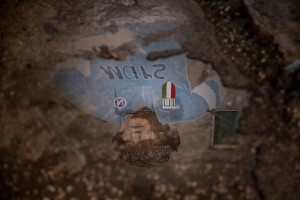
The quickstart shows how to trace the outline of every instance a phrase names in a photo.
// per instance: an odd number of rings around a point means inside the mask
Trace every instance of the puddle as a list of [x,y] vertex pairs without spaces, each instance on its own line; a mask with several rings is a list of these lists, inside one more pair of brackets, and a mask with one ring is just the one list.
[[[137,33],[142,32],[156,31],[162,28],[173,28],[175,24],[167,25],[165,23],[151,22],[151,27],[146,22],[136,26],[126,23],[121,30],[113,34],[100,29],[94,30],[94,35],[74,42],[77,52],[95,49],[98,44],[106,44],[106,51],[111,56],[95,55],[90,59],[77,57],[71,58],[61,63],[58,63],[53,80],[55,87],[71,102],[83,111],[110,124],[105,128],[118,127],[119,131],[111,136],[113,149],[120,159],[125,161],[129,164],[141,167],[152,167],[156,165],[162,165],[172,157],[183,159],[184,155],[191,158],[195,156],[205,158],[206,153],[216,148],[221,149],[238,149],[241,140],[235,130],[240,110],[247,104],[248,94],[244,91],[224,87],[219,76],[210,64],[206,64],[200,61],[187,58],[179,43],[173,40],[157,41],[146,45],[136,42],[134,46],[134,53],[121,59],[112,49],[134,40]],[[109,130],[100,128],[99,133],[99,138]],[[153,52],[157,52],[155,59],[148,59]],[[172,52],[169,56],[164,56],[166,52]]]

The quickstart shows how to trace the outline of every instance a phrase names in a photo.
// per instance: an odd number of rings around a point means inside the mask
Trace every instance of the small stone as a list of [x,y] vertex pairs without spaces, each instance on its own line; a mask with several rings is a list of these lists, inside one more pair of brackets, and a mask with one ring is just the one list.
[[80,177],[76,177],[75,179],[75,183],[76,181],[77,183],[81,181],[81,178]]
[[126,7],[131,6],[132,6],[136,4],[136,0],[118,0],[118,3],[123,5],[124,6],[128,6]]
[[259,72],[259,76],[262,80],[266,78],[266,74],[262,73],[264,72]]
[[232,106],[233,104],[233,102],[232,101],[228,101],[226,105],[228,106]]
[[235,51],[237,52],[241,52],[241,50],[243,49],[239,48]]
[[69,185],[66,187],[66,191],[69,192],[71,192],[73,190],[73,186]]
[[123,195],[123,191],[119,190],[118,193],[119,196],[122,196]]
[[113,194],[117,193],[118,189],[116,187],[112,187],[111,190],[111,191]]
[[200,195],[206,195],[207,193],[205,189],[199,189],[201,188],[195,190],[195,194]]
[[104,186],[104,182],[102,180],[99,184],[100,187],[103,187]]
[[210,171],[213,167],[213,165],[211,164],[206,164],[205,168],[206,168],[207,171]]
[[184,197],[184,200],[194,200],[198,199],[196,195],[188,195]]
[[212,193],[210,196],[210,200],[216,200],[217,196],[217,194],[216,193]]
[[167,190],[167,189],[166,185],[161,185],[160,188],[161,193],[165,193]]
[[154,180],[159,180],[159,177],[156,173],[153,177]]
[[81,25],[83,24],[83,23],[82,19],[78,16],[76,18],[77,23]]
[[226,12],[228,12],[231,8],[231,6],[227,6],[224,10]]
[[191,183],[191,187],[197,187],[197,182],[193,181]]
[[250,152],[253,154],[257,153],[256,152],[256,149],[255,148],[251,148]]
[[219,175],[218,178],[219,181],[222,182],[224,181],[224,177],[221,175]]
[[90,200],[97,200],[97,198],[98,197],[94,196],[93,197],[92,196]]
[[55,188],[53,185],[48,185],[47,188],[49,191],[53,193],[53,191],[54,193],[56,189]]

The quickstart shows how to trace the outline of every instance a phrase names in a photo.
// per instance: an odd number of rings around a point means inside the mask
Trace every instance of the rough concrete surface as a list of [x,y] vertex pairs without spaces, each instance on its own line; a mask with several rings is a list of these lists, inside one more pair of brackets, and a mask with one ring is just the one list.
[[[153,0],[88,0],[84,1],[74,0],[26,0],[22,1],[12,0],[0,3],[0,172],[0,199],[30,199],[55,200],[66,199],[71,200],[88,199],[92,200],[113,199],[215,199],[299,199],[300,171],[300,109],[299,92],[300,86],[299,65],[288,71],[284,70],[285,66],[292,64],[296,59],[300,59],[299,37],[299,2],[295,0],[286,1],[190,0],[163,1]],[[101,57],[121,60],[134,53],[136,45],[147,45],[153,41],[175,40],[182,46],[180,51],[153,52],[148,58],[153,59],[185,52],[192,86],[206,77],[205,66],[212,66],[219,74],[225,86],[234,94],[224,102],[223,107],[229,109],[246,103],[238,98],[239,94],[247,94],[251,96],[241,113],[238,129],[242,142],[238,149],[222,150],[210,150],[211,114],[194,121],[174,124],[180,132],[181,145],[168,162],[149,169],[132,166],[119,159],[111,144],[112,137],[118,132],[118,127],[83,112],[65,99],[53,86],[52,79],[56,64],[72,58],[88,58]],[[134,24],[149,23],[163,20],[175,23],[174,27],[162,28],[151,32],[129,35],[120,28],[128,22]],[[112,38],[122,38],[123,42],[109,39],[85,48],[78,41],[93,34],[94,29],[100,29],[110,32]]]

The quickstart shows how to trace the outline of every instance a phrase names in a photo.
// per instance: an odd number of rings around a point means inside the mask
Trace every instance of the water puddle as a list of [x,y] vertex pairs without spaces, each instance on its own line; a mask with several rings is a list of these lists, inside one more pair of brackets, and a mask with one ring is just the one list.
[[[63,62],[58,63],[53,80],[55,87],[71,102],[83,111],[103,121],[110,123],[99,131],[99,137],[113,127],[117,127],[119,131],[111,135],[112,141],[112,147],[120,159],[125,161],[129,164],[148,168],[166,163],[171,158],[185,162],[183,158],[192,158],[205,159],[207,153],[211,158],[214,151],[220,158],[220,152],[215,152],[215,149],[230,150],[238,149],[241,142],[240,136],[235,132],[241,109],[247,104],[248,94],[244,91],[224,87],[217,72],[213,70],[211,65],[200,61],[187,58],[186,54],[177,41],[171,40],[157,41],[146,44],[135,42],[133,46],[134,53],[125,57],[112,50],[135,40],[137,32],[142,32],[156,31],[162,28],[172,28],[176,25],[169,23],[163,23],[153,22],[149,24],[145,23],[136,26],[127,23],[116,33],[95,29],[94,35],[74,42],[72,53],[77,52],[75,57],[70,58]],[[78,56],[78,52],[85,52],[82,56]],[[87,57],[86,52],[92,49]],[[105,45],[99,48],[99,44]]]

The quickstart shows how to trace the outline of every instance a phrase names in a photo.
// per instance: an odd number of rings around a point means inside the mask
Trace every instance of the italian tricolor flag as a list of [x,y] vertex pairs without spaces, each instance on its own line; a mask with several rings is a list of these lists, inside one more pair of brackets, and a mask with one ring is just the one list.
[[162,89],[162,98],[165,98],[172,99],[176,97],[176,93],[175,86],[171,81],[167,81],[167,82],[163,84]]

